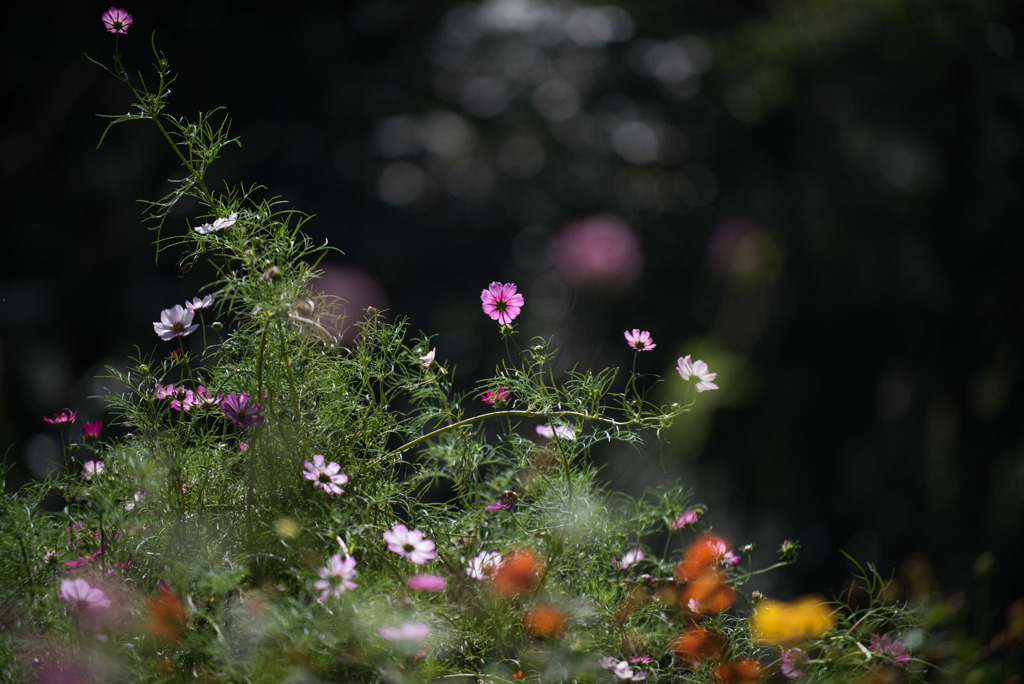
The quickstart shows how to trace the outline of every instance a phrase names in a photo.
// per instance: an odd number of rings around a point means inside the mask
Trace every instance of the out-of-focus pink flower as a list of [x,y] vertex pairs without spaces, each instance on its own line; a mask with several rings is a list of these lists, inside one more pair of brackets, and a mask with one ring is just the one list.
[[626,569],[647,557],[640,547],[634,547],[626,552],[621,560],[616,563],[621,569]]
[[358,585],[354,582],[356,561],[352,556],[343,557],[339,554],[334,554],[328,561],[327,565],[318,570],[319,579],[314,582],[314,588],[321,590],[319,601],[326,601],[329,597],[338,598],[348,590],[355,589]]
[[669,529],[675,530],[682,529],[686,526],[695,523],[699,518],[699,513],[694,510],[688,510],[675,520],[669,523]]
[[624,289],[638,279],[644,269],[644,258],[639,240],[627,225],[616,219],[604,217],[591,217],[564,226],[552,240],[550,251],[556,272],[568,283],[577,286],[593,286],[619,290]]
[[893,640],[888,636],[884,636],[876,634],[871,637],[869,648],[871,652],[883,662],[892,665],[902,667],[906,667],[909,663],[911,657],[905,646],[898,640]]
[[93,477],[101,474],[105,472],[105,465],[103,461],[99,460],[88,460],[83,465],[83,474],[86,480],[92,481]]
[[630,347],[638,351],[648,351],[652,350],[657,346],[653,341],[652,337],[649,331],[642,331],[638,329],[634,329],[631,331],[628,330],[624,332],[625,338]]
[[515,508],[518,500],[518,494],[512,490],[506,490],[500,497],[498,502],[489,505],[485,507],[485,510],[497,510],[506,509],[511,510]]
[[420,641],[429,636],[431,629],[429,625],[425,623],[413,622],[404,622],[398,627],[384,626],[379,629],[379,633],[382,638],[391,641]]
[[725,541],[716,537],[711,542],[711,547],[714,551],[719,561],[724,564],[737,565],[741,560],[739,556],[729,549]]
[[44,421],[51,424],[60,424],[73,422],[77,417],[77,412],[66,408],[61,413],[55,414],[51,417],[43,417]]
[[244,392],[228,395],[222,402],[221,409],[236,426],[243,427],[257,425],[263,423],[265,419],[260,413],[260,404],[256,402],[250,402],[250,395]]
[[387,543],[389,550],[410,559],[413,563],[422,564],[435,558],[437,554],[435,544],[432,540],[424,538],[423,532],[419,530],[410,530],[403,524],[396,524],[392,529],[384,532],[383,537]]
[[481,291],[482,310],[493,320],[497,321],[501,325],[509,325],[519,314],[524,304],[524,297],[517,293],[517,286],[513,283],[502,284],[496,281],[490,284],[487,289]]
[[323,455],[318,454],[313,456],[313,460],[304,460],[305,471],[303,473],[304,478],[313,482],[314,486],[323,488],[327,492],[331,494],[340,494],[344,492],[341,486],[348,482],[348,476],[340,471],[340,465],[336,462],[328,463]]
[[83,578],[62,580],[61,589],[58,597],[68,601],[81,613],[109,609],[111,601],[101,589],[92,586]]
[[103,421],[95,421],[93,422],[87,422],[83,427],[81,432],[83,440],[90,443],[98,439],[103,427]]
[[796,648],[791,648],[784,651],[781,656],[780,663],[780,672],[789,679],[797,679],[803,676],[804,672],[800,669],[803,663],[807,658],[807,654],[802,649]]
[[133,24],[133,17],[125,10],[111,6],[108,10],[101,15],[101,19],[107,31],[116,34],[126,34],[128,28]]
[[558,438],[571,441],[575,440],[576,436],[574,430],[570,425],[545,425],[537,426],[536,431],[538,435],[548,439],[553,439],[557,433]]
[[432,574],[417,574],[407,577],[406,583],[409,587],[416,590],[431,591],[441,591],[445,589],[446,585],[446,581],[442,577]]
[[154,331],[163,340],[168,341],[176,337],[189,335],[198,328],[198,324],[191,323],[195,313],[177,304],[161,312],[161,320],[153,323]]
[[511,395],[511,390],[507,388],[499,388],[496,390],[488,390],[481,395],[481,400],[488,405],[501,404],[505,403]]
[[102,546],[87,556],[80,556],[75,560],[69,561],[65,561],[64,564],[68,569],[73,569],[85,566],[95,560],[99,556],[103,554],[103,548]]
[[693,378],[697,379],[696,392],[702,392],[708,390],[716,390],[720,388],[713,382],[718,374],[709,372],[707,364],[703,360],[691,361],[690,355],[678,358],[677,365],[677,370],[683,380],[688,382]]

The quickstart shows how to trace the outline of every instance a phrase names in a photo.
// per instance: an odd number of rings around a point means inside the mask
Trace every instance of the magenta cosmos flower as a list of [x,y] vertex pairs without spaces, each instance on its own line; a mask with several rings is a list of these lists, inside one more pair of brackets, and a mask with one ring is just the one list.
[[437,575],[431,574],[418,574],[407,577],[406,582],[409,587],[416,590],[431,591],[441,591],[445,589],[446,585],[445,579]]
[[228,395],[222,402],[221,409],[236,426],[244,427],[261,424],[265,419],[260,413],[260,404],[256,402],[250,402],[250,395],[246,392]]
[[161,313],[161,320],[153,323],[154,330],[161,339],[168,341],[176,337],[188,335],[195,331],[200,326],[192,323],[194,312],[176,304],[172,308],[164,309]]
[[876,634],[870,639],[870,651],[885,663],[901,667],[905,667],[909,664],[910,656],[902,642],[898,640],[893,640],[888,636],[883,636]]
[[424,538],[423,532],[418,530],[410,530],[403,524],[396,524],[392,529],[384,532],[383,537],[388,544],[388,550],[410,559],[413,563],[422,564],[435,558],[437,554],[435,544],[432,540]]
[[481,395],[481,400],[488,405],[501,404],[505,403],[511,397],[511,390],[507,388],[499,388],[496,390],[488,390]]
[[107,11],[102,14],[101,19],[107,31],[116,34],[126,34],[128,28],[133,24],[133,17],[125,10],[111,6]]
[[83,440],[90,443],[98,439],[103,427],[103,421],[95,421],[93,422],[87,422],[83,427],[81,433]]
[[341,486],[347,483],[349,477],[340,471],[340,465],[335,462],[327,463],[323,455],[318,454],[313,456],[313,461],[305,460],[304,464],[306,469],[302,476],[314,483],[315,487],[321,487],[330,494],[340,494],[344,492]]
[[677,365],[677,370],[684,381],[688,382],[694,378],[698,381],[696,387],[696,392],[702,392],[708,390],[717,390],[718,386],[713,382],[718,374],[709,372],[707,364],[703,360],[691,361],[690,355],[678,358]]
[[58,597],[68,601],[80,612],[89,612],[99,610],[104,610],[110,607],[111,601],[101,589],[91,586],[84,578],[62,580],[61,589]]
[[652,350],[657,346],[653,341],[650,332],[637,329],[629,330],[624,332],[625,338],[630,347],[638,351],[648,351]]
[[55,414],[51,417],[43,417],[44,421],[51,424],[60,424],[73,422],[77,417],[77,411],[73,411],[69,409],[65,409],[61,413]]
[[675,520],[669,523],[669,529],[674,530],[682,529],[686,526],[695,523],[699,518],[699,513],[694,510],[688,510]]
[[335,554],[328,560],[327,565],[318,570],[319,579],[314,582],[314,588],[321,590],[319,601],[325,601],[330,597],[337,599],[348,590],[355,589],[358,585],[354,582],[356,561],[352,556],[343,557],[339,554]]
[[492,319],[497,321],[502,325],[507,325],[518,316],[524,304],[524,299],[522,295],[517,293],[517,288],[515,284],[511,283],[502,284],[496,281],[490,284],[487,289],[482,291],[481,298],[483,311]]

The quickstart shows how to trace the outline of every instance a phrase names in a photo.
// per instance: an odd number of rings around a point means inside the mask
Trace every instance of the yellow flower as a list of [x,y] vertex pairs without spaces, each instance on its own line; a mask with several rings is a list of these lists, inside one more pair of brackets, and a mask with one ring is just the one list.
[[796,643],[820,636],[830,630],[836,621],[830,607],[818,596],[806,596],[791,602],[765,600],[759,603],[755,609],[752,621],[752,631],[756,641],[776,645],[784,645]]

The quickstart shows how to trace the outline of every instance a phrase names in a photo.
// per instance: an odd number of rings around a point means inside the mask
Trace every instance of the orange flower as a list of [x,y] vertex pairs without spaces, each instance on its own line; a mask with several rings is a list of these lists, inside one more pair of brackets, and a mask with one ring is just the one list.
[[493,583],[495,590],[506,596],[512,596],[531,591],[539,585],[541,575],[545,567],[543,561],[531,550],[527,548],[512,550],[494,571],[493,576]]
[[693,580],[709,569],[717,568],[718,563],[721,559],[723,549],[727,548],[723,540],[711,534],[704,534],[687,548],[682,560],[675,569],[676,578],[680,580]]
[[706,570],[689,582],[681,591],[680,598],[683,605],[689,610],[698,614],[717,614],[723,612],[735,602],[736,592],[727,584],[725,574],[718,568],[713,567]]
[[546,604],[531,607],[523,614],[523,623],[526,630],[531,636],[542,638],[552,638],[561,636],[565,631],[568,625],[568,616],[564,611],[554,606]]
[[761,674],[761,669],[758,662],[750,659],[744,659],[729,662],[718,666],[713,670],[713,674],[716,679],[726,684],[757,684],[759,678]]
[[720,653],[722,644],[718,634],[702,627],[694,625],[690,627],[681,635],[674,640],[671,646],[673,653],[684,661],[688,667],[697,667],[701,662],[710,658],[716,658]]
[[177,642],[182,640],[187,620],[186,613],[182,601],[172,589],[161,582],[159,597],[148,599],[146,621],[148,630],[152,636],[158,640],[168,642]]

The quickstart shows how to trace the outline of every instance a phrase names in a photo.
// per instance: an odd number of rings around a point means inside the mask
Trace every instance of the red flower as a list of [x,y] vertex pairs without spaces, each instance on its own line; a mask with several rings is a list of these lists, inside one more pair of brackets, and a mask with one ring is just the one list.
[[153,637],[159,641],[168,642],[177,642],[183,640],[187,619],[184,604],[175,592],[168,586],[161,582],[158,597],[147,600],[147,609],[146,622],[148,630]]

